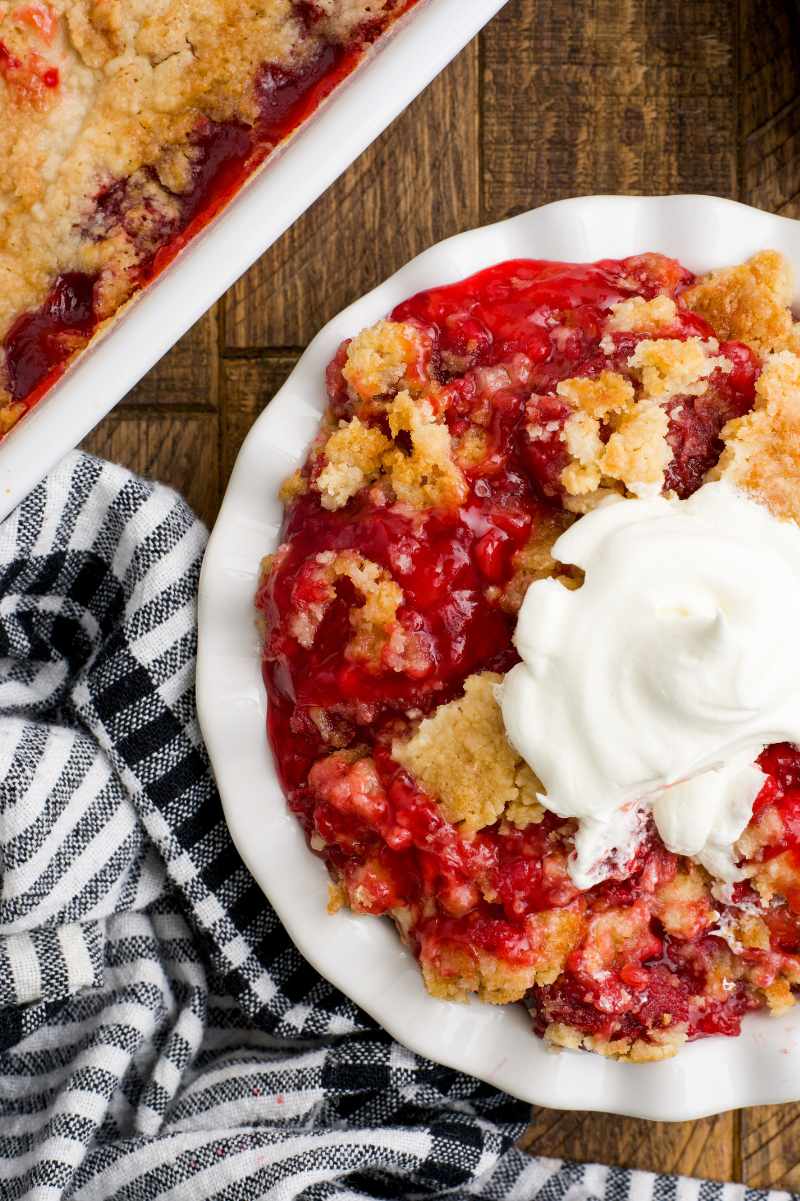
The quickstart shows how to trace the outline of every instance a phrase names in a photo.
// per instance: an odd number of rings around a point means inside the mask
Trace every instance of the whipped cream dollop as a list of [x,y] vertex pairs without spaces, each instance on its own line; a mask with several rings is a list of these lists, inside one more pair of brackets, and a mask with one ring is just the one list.
[[572,591],[553,578],[531,584],[519,613],[515,642],[522,660],[497,689],[508,737],[543,783],[542,804],[558,815],[579,820],[569,871],[578,888],[590,887],[630,861],[650,812],[668,849],[695,858],[720,880],[739,879],[732,847],[747,824],[765,776],[753,762],[768,743],[800,740],[800,527],[779,519],[726,481],[707,483],[685,502],[659,497],[610,501],[581,518],[554,544],[554,559],[584,569],[583,585]]

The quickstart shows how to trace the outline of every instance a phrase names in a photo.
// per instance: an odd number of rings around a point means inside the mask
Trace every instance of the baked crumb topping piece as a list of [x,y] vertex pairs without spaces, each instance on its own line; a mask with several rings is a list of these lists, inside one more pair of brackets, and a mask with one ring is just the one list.
[[694,336],[684,340],[667,338],[640,341],[627,364],[640,379],[645,398],[663,403],[678,395],[702,396],[708,388],[708,379],[716,370],[728,374],[732,369],[732,362],[718,354],[719,345],[716,339],[703,340]]
[[724,449],[717,466],[710,472],[709,479],[725,478],[750,493],[780,518],[800,522],[800,357],[788,350],[768,356],[756,384],[756,402],[753,411],[728,423],[722,430]]
[[713,926],[717,917],[713,904],[709,878],[703,869],[687,860],[676,872],[673,878],[662,883],[654,892],[652,910],[670,936],[685,940],[695,938]]
[[426,988],[431,995],[440,999],[465,1003],[471,993],[486,1003],[502,1005],[513,1003],[522,999],[535,981],[536,969],[530,964],[518,966],[481,949],[476,950],[457,944],[439,944],[429,951],[423,944],[420,954],[420,963]]
[[[445,423],[437,419],[430,399],[426,397],[416,400],[406,390],[397,395],[388,410],[388,420],[394,443],[386,458],[386,469],[394,493],[397,499],[419,508],[454,505],[465,499],[467,488],[462,473],[453,460],[451,436]],[[410,454],[398,445],[399,437],[404,433],[409,435],[411,446]]]
[[429,351],[429,341],[419,328],[408,323],[382,320],[358,333],[348,345],[342,373],[358,399],[366,400],[396,392],[402,388],[414,390],[426,381],[421,371],[426,355]]
[[531,988],[552,983],[563,971],[569,955],[579,942],[585,925],[582,913],[573,909],[561,909],[532,914],[525,922],[525,936],[529,949],[529,960],[521,964],[513,964],[481,948],[475,949],[459,944],[423,939],[420,960],[425,984],[431,995],[442,999],[463,1002],[473,993],[482,1001],[494,1004],[510,1004],[521,1000]]
[[[341,508],[366,485],[381,480],[392,493],[393,498],[419,509],[457,504],[466,496],[466,485],[463,475],[454,458],[451,436],[445,423],[437,419],[431,401],[425,397],[415,398],[405,390],[396,396],[386,410],[391,437],[387,438],[377,427],[364,425],[357,416],[340,425],[329,437],[320,454],[324,465],[313,485],[320,494],[323,507],[332,510]],[[410,448],[399,445],[399,438],[407,433]]]
[[673,298],[660,294],[649,301],[639,295],[617,303],[611,307],[605,326],[607,332],[640,332],[661,331],[673,327],[677,319],[677,307]]
[[[558,382],[557,395],[567,401],[574,410],[565,423],[563,437],[569,460],[559,478],[568,497],[584,497],[603,488],[623,486],[630,495],[647,497],[664,489],[666,468],[674,456],[669,440],[670,418],[667,405],[677,397],[703,397],[715,372],[727,375],[734,369],[731,361],[720,353],[716,339],[658,337],[641,339],[625,362],[630,377],[607,370],[594,377],[578,377]],[[675,324],[676,304],[668,297],[660,296],[635,306],[632,299],[613,308],[608,327],[623,332],[653,330],[661,320],[665,327]],[[610,355],[616,351],[613,343],[604,348]]]
[[644,495],[663,487],[664,471],[672,453],[666,440],[669,423],[667,413],[655,404],[646,391],[637,398],[630,380],[614,372],[606,371],[594,379],[569,379],[558,384],[556,391],[578,409],[566,420],[564,438],[570,461],[561,473],[561,482],[568,495],[580,496],[597,491],[603,483],[622,483],[627,490],[635,495]]
[[620,480],[633,496],[646,496],[662,491],[665,469],[672,456],[667,440],[669,420],[663,408],[645,401],[639,403],[633,411],[623,416],[610,436],[602,457],[602,473],[610,479]]
[[366,485],[374,481],[380,473],[385,456],[391,445],[390,441],[375,427],[364,425],[357,416],[347,422],[343,422],[330,436],[324,446],[325,465],[315,480],[315,487],[319,491],[323,507],[330,510],[341,508]]
[[761,354],[787,349],[800,350],[800,342],[789,306],[792,298],[793,276],[791,266],[781,254],[773,250],[764,250],[751,257],[746,263],[710,272],[683,293],[682,299],[688,309],[702,316],[713,327],[720,340],[741,340]]
[[414,325],[384,320],[365,330],[348,344],[342,372],[357,412],[349,421],[341,420],[317,453],[321,469],[315,473],[312,486],[320,493],[322,506],[330,510],[340,509],[363,488],[378,481],[393,498],[418,509],[460,504],[468,489],[461,469],[456,462],[452,437],[440,408],[440,390],[428,375],[429,339]]
[[791,983],[787,979],[779,978],[762,990],[772,1017],[778,1017],[789,1011],[796,1003],[796,999],[791,987]]
[[630,380],[612,371],[603,371],[596,377],[577,377],[560,381],[556,387],[557,394],[567,400],[578,413],[597,421],[601,421],[613,415],[625,413],[631,409],[635,402],[634,390]]
[[496,673],[486,672],[469,677],[464,683],[464,696],[439,707],[432,716],[423,720],[410,741],[395,741],[392,750],[393,758],[410,772],[427,792],[438,800],[448,821],[460,824],[465,834],[473,833],[505,816],[513,824],[521,826],[541,820],[545,812],[535,796],[543,787],[508,741],[494,690],[503,678]]
[[381,654],[389,644],[397,623],[397,611],[403,600],[402,590],[381,567],[353,551],[332,552],[327,550],[315,556],[302,577],[301,586],[305,596],[305,604],[295,607],[289,625],[290,632],[305,649],[313,644],[328,607],[336,598],[336,583],[342,579],[348,579],[363,599],[363,604],[349,609],[353,635],[345,650],[348,658],[376,665],[380,662]]
[[650,1032],[648,1039],[633,1039],[624,1037],[611,1039],[605,1039],[560,1022],[553,1022],[545,1029],[544,1038],[553,1048],[592,1051],[605,1057],[638,1063],[657,1062],[672,1058],[687,1040],[688,1028],[686,1023]]

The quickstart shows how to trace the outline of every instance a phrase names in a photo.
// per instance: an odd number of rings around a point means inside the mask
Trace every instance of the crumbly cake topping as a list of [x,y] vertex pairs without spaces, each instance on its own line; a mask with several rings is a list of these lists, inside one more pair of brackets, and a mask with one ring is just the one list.
[[334,41],[346,40],[363,27],[368,27],[375,22],[389,5],[386,0],[310,0],[309,7],[312,11],[315,31]]
[[[47,298],[56,278],[67,272],[94,277],[94,308],[99,322],[110,316],[138,285],[138,275],[175,227],[205,159],[204,138],[228,124],[233,143],[270,111],[271,91],[313,63],[326,45],[344,41],[389,14],[395,0],[350,0],[298,6],[293,0],[31,0],[0,0],[0,293],[0,343],[19,314],[37,309]],[[0,360],[0,402],[10,400],[2,375]]]
[[545,986],[553,982],[563,970],[568,957],[580,940],[584,925],[582,915],[577,911],[565,909],[530,915],[526,924],[526,933],[537,950],[536,963],[516,967],[484,950],[474,951],[452,943],[434,948],[423,945],[420,958],[425,984],[432,996],[447,1000],[465,1002],[472,993],[481,1000],[493,1004],[510,1004],[521,1000],[534,985]]
[[[419,508],[457,504],[466,497],[466,485],[462,474],[453,459],[451,436],[445,423],[438,420],[429,398],[415,399],[405,391],[398,394],[388,410],[389,425],[395,444],[387,456],[386,467],[394,494],[401,501]],[[410,454],[398,444],[400,434],[408,434],[411,442]]]
[[504,814],[509,821],[522,826],[540,820],[544,811],[535,796],[542,786],[508,741],[494,690],[503,677],[488,672],[472,676],[465,681],[464,696],[439,707],[432,716],[422,721],[413,737],[406,742],[396,741],[393,746],[393,758],[411,772],[428,792],[438,799],[449,821],[463,824],[464,832],[474,832],[497,821]]
[[594,420],[601,421],[612,415],[629,411],[635,403],[634,389],[630,380],[612,371],[603,371],[596,377],[578,377],[560,381],[556,387],[556,393],[568,401],[576,411]]
[[590,1034],[563,1023],[553,1022],[545,1029],[544,1038],[553,1048],[592,1051],[607,1058],[625,1060],[635,1063],[657,1062],[672,1058],[687,1040],[688,1032],[686,1025],[672,1026],[664,1030],[651,1032],[649,1040],[624,1038],[609,1040]]
[[667,338],[640,341],[627,364],[639,376],[645,397],[663,403],[678,395],[687,396],[701,396],[707,391],[709,378],[716,370],[728,374],[732,369],[731,361],[718,354],[719,345],[716,339],[703,340],[694,336],[684,340]]
[[[340,509],[367,485],[379,482],[392,498],[420,509],[459,503],[467,493],[464,476],[455,460],[452,436],[439,411],[436,387],[428,383],[423,393],[419,375],[410,380],[411,364],[418,365],[424,341],[413,328],[393,322],[378,322],[351,341],[342,375],[359,400],[368,402],[361,412],[375,417],[369,403],[381,397],[379,412],[382,425],[368,425],[358,416],[342,421],[317,451],[320,468],[314,475],[314,487],[320,494],[324,509]],[[404,387],[392,397],[389,391],[410,382],[414,392]]]
[[692,862],[687,862],[675,875],[673,879],[666,882],[657,889],[654,895],[653,911],[669,934],[675,938],[690,939],[712,928],[717,917],[712,902],[709,878],[704,870]]
[[637,295],[611,306],[605,325],[606,332],[638,332],[660,331],[674,327],[677,317],[677,307],[673,298],[663,295],[659,295],[649,300]]
[[498,957],[481,950],[476,951],[459,945],[437,946],[435,954],[426,954],[423,946],[420,961],[425,985],[431,995],[442,1000],[466,1002],[471,994],[490,1004],[504,1005],[520,1001],[535,982],[535,971],[528,966],[517,967]]
[[[595,377],[578,377],[558,382],[556,392],[575,410],[565,423],[563,435],[569,461],[559,477],[567,495],[582,498],[603,488],[617,488],[620,483],[628,494],[641,497],[659,492],[664,488],[665,471],[674,454],[668,440],[670,423],[667,405],[677,397],[701,397],[708,391],[710,377],[715,373],[730,374],[734,365],[720,353],[716,339],[658,337],[641,339],[625,362],[628,376],[607,369]],[[649,302],[637,297],[613,307],[607,327],[617,332],[652,331],[661,323],[665,329],[675,324],[677,309],[674,301],[660,295]],[[600,344],[608,355],[616,353],[615,344]]]
[[410,324],[383,320],[358,333],[348,345],[346,361],[341,373],[359,399],[366,400],[392,393],[404,388],[413,388],[419,380],[417,366],[423,358],[427,347],[427,340],[418,328]]
[[781,351],[768,357],[756,384],[756,403],[752,412],[727,424],[721,433],[725,446],[717,467],[711,472],[710,478],[725,478],[743,488],[769,507],[776,516],[800,522],[800,357],[789,351]]
[[637,398],[631,381],[615,373],[607,371],[595,379],[570,379],[558,384],[558,393],[579,408],[565,423],[564,438],[570,461],[561,473],[561,483],[569,495],[578,497],[595,492],[604,484],[622,483],[628,492],[638,495],[660,490],[663,484],[664,470],[672,455],[666,440],[668,420],[666,412],[655,404],[645,389]]
[[638,404],[634,411],[623,416],[609,439],[602,457],[601,471],[607,478],[620,480],[633,496],[644,496],[659,492],[663,489],[665,469],[672,456],[667,440],[669,423],[667,414],[659,405],[644,403]]
[[327,509],[334,510],[342,507],[366,485],[375,480],[380,473],[385,456],[391,445],[390,441],[377,427],[364,425],[357,416],[347,422],[342,421],[339,426],[330,436],[324,446],[324,465],[315,481],[315,487],[319,491],[322,505]]
[[683,293],[683,301],[690,310],[699,314],[712,325],[719,338],[742,340],[759,353],[764,354],[784,349],[800,349],[797,331],[790,308],[793,283],[791,266],[783,256],[774,250],[764,250],[751,257],[746,263],[710,272]]
[[395,626],[397,611],[403,599],[402,591],[386,572],[376,564],[351,551],[338,552],[320,552],[309,566],[303,578],[303,590],[315,589],[315,600],[295,610],[290,625],[290,632],[304,648],[312,646],[328,606],[336,599],[336,585],[339,580],[348,579],[363,599],[363,605],[352,607],[350,614],[353,636],[347,648],[349,658],[377,664]]

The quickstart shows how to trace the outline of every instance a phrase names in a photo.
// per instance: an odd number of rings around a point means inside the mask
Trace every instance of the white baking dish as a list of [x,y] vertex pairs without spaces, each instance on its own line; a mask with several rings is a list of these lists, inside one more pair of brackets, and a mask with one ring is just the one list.
[[649,198],[605,196],[561,201],[493,226],[464,233],[432,247],[331,321],[314,339],[286,383],[250,431],[239,456],[205,558],[200,587],[200,637],[197,679],[198,711],[231,833],[243,858],[307,960],[409,1048],[441,1063],[468,1072],[529,1102],[566,1109],[597,1110],[653,1119],[684,1120],[743,1106],[800,1100],[800,1005],[777,1019],[758,1014],[745,1018],[740,1038],[711,1037],[684,1047],[672,1061],[643,1065],[612,1061],[582,1052],[551,1053],[532,1033],[523,1005],[450,1004],[427,995],[417,966],[389,921],[326,911],[328,877],[323,864],[308,849],[299,823],[287,810],[265,735],[266,704],[253,606],[260,556],[276,548],[282,514],[276,491],[282,479],[303,462],[325,405],[324,368],[341,342],[420,289],[454,281],[504,259],[526,257],[588,261],[654,250],[675,256],[695,272],[742,261],[759,249],[772,246],[788,256],[800,280],[800,223],[724,200],[700,196]]
[[0,443],[0,516],[1,520],[68,450],[72,449],[216,300],[287,229],[477,33],[506,0],[422,0],[390,29],[354,71],[251,179],[221,213],[148,288],[139,294],[72,366],[67,373]]

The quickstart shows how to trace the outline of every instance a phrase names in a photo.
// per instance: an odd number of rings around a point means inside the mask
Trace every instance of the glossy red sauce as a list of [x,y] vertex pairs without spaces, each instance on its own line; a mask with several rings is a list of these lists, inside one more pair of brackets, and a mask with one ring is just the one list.
[[[585,265],[525,260],[500,264],[455,285],[429,290],[397,306],[392,315],[397,320],[414,319],[435,330],[445,372],[451,360],[471,368],[507,362],[519,353],[531,360],[530,391],[546,394],[539,400],[542,422],[563,423],[569,411],[561,401],[549,395],[558,381],[572,375],[590,376],[621,367],[645,334],[612,334],[616,354],[609,357],[599,347],[604,315],[611,305],[634,294],[650,299],[660,293],[679,296],[693,276],[673,260],[653,255],[640,255],[621,263],[611,260]],[[722,352],[734,362],[734,371],[727,376],[717,373],[707,394],[699,398],[684,397],[674,402],[669,437],[675,457],[668,469],[666,484],[684,498],[696,489],[721,452],[719,432],[726,421],[751,409],[758,363],[755,354],[741,343],[722,343]],[[558,478],[567,460],[557,428],[549,444],[538,441],[527,449],[529,469],[545,496],[558,494]],[[675,328],[660,335],[678,338],[714,336],[710,325],[697,315],[681,309]]]
[[[335,88],[355,69],[369,44],[394,20],[419,0],[402,0],[387,18],[365,24],[346,46],[323,45],[318,55],[301,70],[290,72],[276,64],[264,63],[255,82],[260,111],[259,121],[252,127],[235,121],[220,123],[203,120],[193,138],[199,150],[192,188],[179,197],[179,219],[165,224],[158,249],[138,263],[133,284],[137,291],[149,284],[225,206],[272,151],[307,120]],[[2,343],[9,365],[9,390],[13,398],[30,408],[55,384],[76,352],[84,347],[102,322],[97,312],[78,326],[63,323],[53,296],[71,288],[77,273],[57,278],[50,294],[39,309],[22,315],[7,333]],[[97,198],[98,217],[123,214],[128,181],[119,180],[103,189]],[[35,56],[34,83],[51,90],[59,87],[59,71]],[[19,73],[27,69],[0,40],[0,74]],[[52,35],[45,6],[31,5],[27,21],[38,26],[47,41]],[[313,4],[304,4],[306,21],[316,20]]]
[[21,315],[8,331],[5,340],[7,387],[13,399],[23,400],[35,392],[54,364],[62,361],[85,343],[96,325],[93,300],[94,277],[73,271],[59,276],[44,303],[38,310]]
[[[558,502],[564,451],[558,434],[568,410],[554,394],[557,381],[622,365],[642,335],[616,334],[612,360],[598,347],[608,306],[631,295],[669,294],[679,299],[677,323],[663,337],[713,336],[710,326],[680,307],[680,293],[693,277],[673,260],[646,256],[582,265],[523,260],[501,264],[454,285],[428,290],[397,306],[392,317],[420,324],[430,335],[432,372],[442,388],[447,423],[457,437],[480,412],[490,439],[490,455],[467,474],[470,495],[460,508],[417,512],[373,502],[364,491],[335,513],[323,509],[314,490],[299,497],[287,510],[281,556],[256,600],[266,620],[264,675],[269,697],[269,734],[283,787],[308,836],[324,840],[324,857],[366,913],[382,914],[400,907],[411,911],[410,944],[425,962],[435,964],[455,947],[471,958],[486,952],[512,968],[535,964],[542,948],[528,920],[533,914],[568,908],[591,923],[611,909],[630,914],[632,934],[600,976],[589,970],[583,946],[573,952],[557,982],[527,994],[537,1031],[556,1020],[605,1037],[641,1037],[665,1014],[689,1027],[690,1037],[737,1032],[742,1014],[757,1005],[753,992],[735,980],[724,998],[695,1003],[722,944],[712,936],[671,939],[653,911],[655,891],[674,877],[679,864],[651,829],[631,862],[615,876],[585,893],[577,893],[565,869],[573,826],[551,815],[523,830],[493,826],[466,841],[391,756],[391,740],[407,728],[407,711],[424,712],[459,694],[465,678],[477,670],[505,671],[517,660],[512,640],[515,619],[498,605],[496,593],[512,576],[514,554]],[[383,567],[404,591],[399,621],[420,636],[427,651],[426,667],[411,674],[382,664],[354,663],[346,654],[351,606],[360,602],[349,580],[339,586],[310,647],[300,646],[290,631],[291,614],[311,608],[320,598],[311,565],[319,552],[352,549]],[[719,432],[725,421],[752,408],[759,362],[744,345],[727,342],[723,351],[734,363],[733,373],[712,377],[707,396],[673,404],[669,482],[683,497],[692,493],[720,452]],[[800,751],[773,747],[760,760],[769,778],[758,804],[780,807],[787,841],[800,844]],[[342,373],[344,347],[329,366],[326,378],[332,413],[347,418],[351,402]],[[373,759],[350,764],[331,754],[315,719],[322,710],[337,733],[339,746],[368,748]],[[782,952],[800,951],[800,925],[783,915],[774,928]],[[533,441],[526,429],[532,420],[555,428],[551,439]],[[749,885],[737,886],[743,899],[756,897]]]

